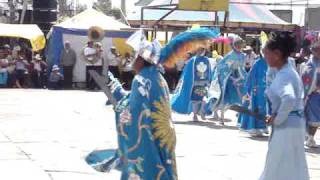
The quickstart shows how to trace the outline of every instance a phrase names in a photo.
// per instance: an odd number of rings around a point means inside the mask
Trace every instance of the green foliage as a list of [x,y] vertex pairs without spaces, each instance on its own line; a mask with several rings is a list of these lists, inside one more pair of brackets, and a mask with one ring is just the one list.
[[117,8],[113,8],[112,5],[112,4],[111,0],[96,0],[98,1],[93,4],[93,6],[94,8],[106,14],[106,15],[115,17],[115,19],[121,19],[121,10]]

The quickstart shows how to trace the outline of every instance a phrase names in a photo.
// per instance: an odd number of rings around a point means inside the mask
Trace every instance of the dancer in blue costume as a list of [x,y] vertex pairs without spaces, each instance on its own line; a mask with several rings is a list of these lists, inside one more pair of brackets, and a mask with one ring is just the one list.
[[[122,174],[121,180],[129,180],[133,179],[138,180],[142,179],[147,180],[151,179],[168,180],[177,180],[177,175],[175,153],[176,136],[171,117],[171,111],[169,99],[169,92],[167,84],[156,65],[158,60],[157,52],[158,43],[150,43],[144,40],[138,47],[134,49],[138,52],[138,56],[135,61],[133,66],[137,74],[135,75],[130,93],[124,90],[119,82],[109,74],[110,80],[109,86],[113,95],[117,102],[117,106],[115,107],[118,138],[118,151],[117,156],[120,161]],[[141,38],[136,35],[139,42]]]
[[189,114],[193,111],[193,120],[198,122],[198,116],[199,114],[204,121],[205,118],[204,111],[205,103],[205,99],[204,99],[207,95],[208,90],[211,80],[210,73],[211,75],[211,65],[209,59],[205,55],[206,51],[205,48],[199,48],[197,55],[190,59],[184,69],[181,78],[174,94],[171,100],[171,105],[173,110],[179,113],[184,114]]
[[[257,112],[262,115],[267,115],[267,100],[265,95],[266,85],[267,85],[266,81],[266,77],[268,66],[265,59],[261,56],[255,63],[249,73],[246,84],[246,90],[247,94],[243,97],[244,101],[243,106],[247,106],[251,111]],[[239,124],[240,130],[245,131],[254,136],[261,136],[262,134],[267,132],[267,127],[264,119],[256,119],[255,117],[244,114],[240,114],[239,119]]]
[[212,76],[212,82],[208,94],[208,103],[206,109],[208,114],[221,110],[221,114],[220,123],[224,124],[223,119],[224,121],[224,112],[228,107],[229,105],[236,104],[242,104],[242,98],[245,94],[245,86],[244,86],[247,74],[245,70],[245,55],[241,52],[244,42],[240,37],[236,37],[233,42],[233,50],[228,54],[220,61],[218,63]]
[[317,130],[320,126],[320,41],[319,41],[314,44],[311,46],[312,55],[310,59],[306,64],[302,71],[302,77],[305,89],[306,99],[306,103],[305,110],[308,129],[307,128],[308,134],[308,138],[305,145],[312,148],[317,147],[314,137],[317,131]]

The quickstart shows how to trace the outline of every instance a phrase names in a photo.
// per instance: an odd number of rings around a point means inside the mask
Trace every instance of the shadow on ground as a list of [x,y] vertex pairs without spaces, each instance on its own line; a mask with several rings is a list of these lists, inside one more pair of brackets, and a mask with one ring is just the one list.
[[269,136],[255,136],[257,137],[253,136],[247,137],[247,138],[255,141],[268,141],[269,140]]
[[316,147],[318,148],[307,148],[304,150],[308,153],[313,154],[320,154],[320,146]]
[[[215,118],[207,118],[207,120],[215,122],[219,122],[221,121]],[[230,119],[224,119],[225,124],[227,122],[232,122],[232,120]]]
[[[213,129],[224,129],[235,130],[239,130],[238,127],[234,126],[222,125],[217,125],[213,122],[197,121],[199,122],[191,121],[177,121],[175,122],[174,123],[174,124],[183,125],[187,125],[198,126],[205,127]],[[226,120],[223,122],[229,122],[232,120]]]

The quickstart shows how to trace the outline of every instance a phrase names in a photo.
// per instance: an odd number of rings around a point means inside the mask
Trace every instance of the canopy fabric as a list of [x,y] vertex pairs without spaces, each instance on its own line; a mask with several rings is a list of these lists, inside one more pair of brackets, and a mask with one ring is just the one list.
[[98,26],[105,30],[118,30],[127,28],[131,28],[130,27],[118,21],[113,18],[106,15],[96,10],[92,9],[88,9],[71,18],[59,24],[55,25],[55,27],[60,27],[68,29],[81,29],[83,30],[88,29],[93,26]]
[[[270,11],[269,11],[267,7],[263,5],[247,4],[229,4],[229,25],[236,23],[242,23],[238,26],[243,26],[255,24],[283,25],[288,25],[290,24],[279,18]],[[167,22],[171,22],[179,24],[179,22],[186,22],[189,24],[193,24],[201,22],[211,22],[211,24],[215,20],[215,16],[214,12],[194,11],[181,11],[177,10],[168,16],[162,21]],[[166,14],[168,10],[144,9],[144,21],[156,21]],[[148,5],[152,6],[164,4],[173,4],[178,3],[178,0],[155,0]],[[136,13],[132,13],[128,18],[130,23],[135,24],[141,19],[141,15],[140,11],[136,11]],[[219,18],[221,22],[224,18],[224,13],[219,11]],[[242,0],[244,2],[249,2],[246,0],[246,1]],[[238,1],[241,2],[241,0]]]
[[45,47],[46,43],[46,41],[45,37],[43,33],[37,25],[23,24],[0,24],[0,36],[4,37],[23,38],[29,40],[33,51],[37,51],[41,50]]

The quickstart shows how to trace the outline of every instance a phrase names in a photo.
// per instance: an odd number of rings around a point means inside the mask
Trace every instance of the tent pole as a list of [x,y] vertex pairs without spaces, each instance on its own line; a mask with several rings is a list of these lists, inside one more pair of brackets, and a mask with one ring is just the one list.
[[169,43],[168,42],[168,30],[166,30],[165,35],[165,44]]
[[141,15],[140,28],[143,26],[144,22],[144,7],[142,7],[141,10]]

